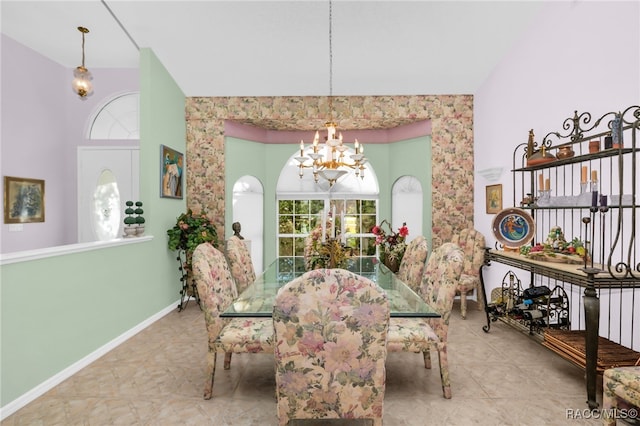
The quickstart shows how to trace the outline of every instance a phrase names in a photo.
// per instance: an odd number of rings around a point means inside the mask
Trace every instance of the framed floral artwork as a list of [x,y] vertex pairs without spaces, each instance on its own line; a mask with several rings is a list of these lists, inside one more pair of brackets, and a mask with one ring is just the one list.
[[181,153],[171,148],[164,145],[160,145],[161,156],[160,161],[160,196],[164,198],[168,198],[183,199],[184,178],[183,176],[184,166],[184,155]]
[[499,184],[492,185],[486,186],[486,214],[495,214],[499,213],[502,209],[503,204],[502,197],[502,186],[503,185]]
[[4,222],[9,224],[16,223],[45,222],[45,180],[4,176]]

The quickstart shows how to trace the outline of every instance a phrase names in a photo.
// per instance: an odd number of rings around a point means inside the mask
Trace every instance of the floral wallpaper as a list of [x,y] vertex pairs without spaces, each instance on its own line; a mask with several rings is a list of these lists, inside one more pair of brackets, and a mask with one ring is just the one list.
[[[417,121],[432,120],[432,234],[434,247],[451,240],[454,230],[473,226],[473,95],[414,95],[409,96],[363,96],[333,97],[333,108],[336,117],[341,117],[337,124],[342,130],[391,128]],[[274,130],[316,130],[322,128],[329,111],[327,96],[301,97],[194,97],[186,99],[187,145],[187,172],[186,176],[187,206],[195,212],[206,211],[215,222],[219,235],[224,235],[225,190],[224,179],[224,121],[230,120]]]

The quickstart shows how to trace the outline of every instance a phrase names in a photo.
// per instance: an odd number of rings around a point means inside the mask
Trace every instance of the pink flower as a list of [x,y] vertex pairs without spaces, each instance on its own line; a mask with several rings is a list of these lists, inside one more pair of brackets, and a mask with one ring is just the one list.
[[405,237],[408,236],[409,232],[408,227],[407,229],[406,224],[402,224],[404,225],[400,228],[399,229],[399,234],[401,237]]

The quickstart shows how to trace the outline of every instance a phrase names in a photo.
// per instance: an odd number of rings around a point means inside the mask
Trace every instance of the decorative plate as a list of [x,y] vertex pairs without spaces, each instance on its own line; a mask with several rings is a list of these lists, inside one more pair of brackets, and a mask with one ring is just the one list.
[[521,209],[517,208],[507,208],[499,212],[494,218],[492,228],[496,239],[506,248],[516,249],[530,242],[533,238],[535,234],[535,224],[532,217],[528,213]]

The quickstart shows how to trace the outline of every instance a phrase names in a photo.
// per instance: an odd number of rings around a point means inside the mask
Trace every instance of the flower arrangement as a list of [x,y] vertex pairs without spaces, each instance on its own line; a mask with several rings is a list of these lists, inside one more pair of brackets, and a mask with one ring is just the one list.
[[318,224],[310,233],[305,243],[305,266],[307,270],[322,268],[346,268],[348,259],[352,251],[337,239],[330,238],[330,226],[326,226],[324,239],[322,235],[322,226]]
[[[397,272],[401,261],[407,248],[406,237],[410,234],[405,222],[395,233],[392,229],[391,226],[385,218],[380,224],[373,227],[371,231],[375,236],[375,245],[379,247],[380,256],[380,260],[393,271]],[[386,225],[387,230],[382,228]]]

